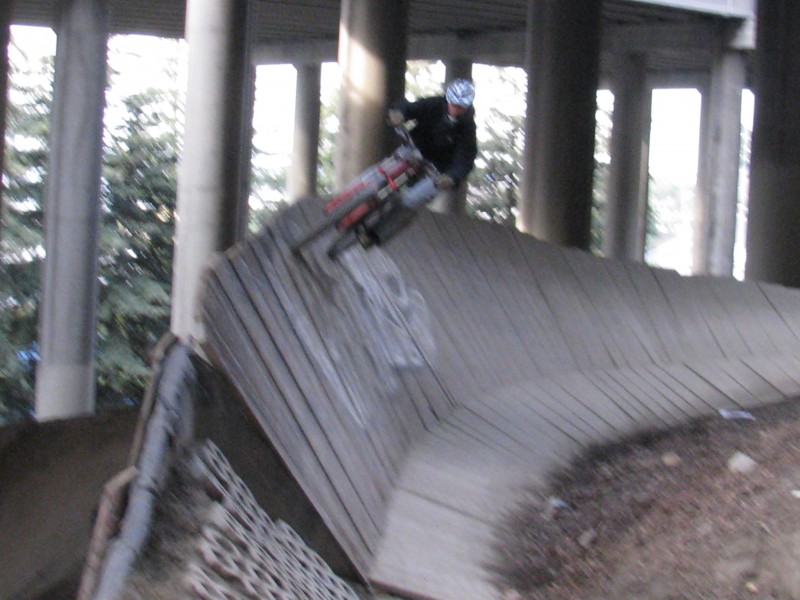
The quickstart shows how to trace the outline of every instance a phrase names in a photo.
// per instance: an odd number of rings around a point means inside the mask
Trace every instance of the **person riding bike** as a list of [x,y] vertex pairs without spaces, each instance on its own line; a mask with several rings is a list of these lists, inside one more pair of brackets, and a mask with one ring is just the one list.
[[388,111],[388,120],[394,127],[401,126],[407,121],[416,121],[416,125],[410,132],[412,139],[424,158],[432,163],[440,172],[436,178],[425,176],[402,195],[402,205],[415,210],[433,200],[440,191],[454,191],[473,169],[477,153],[477,141],[473,102],[475,95],[474,83],[465,79],[455,79],[448,85],[444,96],[426,97],[413,102],[404,99],[391,104]]

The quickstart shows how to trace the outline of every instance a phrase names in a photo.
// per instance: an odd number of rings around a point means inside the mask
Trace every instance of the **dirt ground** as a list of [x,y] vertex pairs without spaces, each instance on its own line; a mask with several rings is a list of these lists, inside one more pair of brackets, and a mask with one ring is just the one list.
[[[534,495],[506,520],[505,530],[498,538],[496,564],[487,566],[495,573],[502,600],[654,600],[800,599],[800,400],[751,411],[752,419],[728,419],[715,415],[678,430],[625,441],[612,447],[594,448],[568,471],[554,475],[549,493]],[[132,594],[130,598],[176,598],[174,586],[148,581],[141,595]],[[377,595],[350,581],[361,599],[391,600],[395,596]],[[745,471],[738,471],[729,464],[739,452],[751,460],[738,459]],[[185,556],[186,551],[178,545],[178,551],[150,553],[164,557]],[[181,520],[173,516],[164,520],[173,527]],[[171,534],[167,545],[176,544]]]
[[676,431],[630,440],[612,447],[594,449],[567,472],[556,475],[548,495],[534,495],[509,518],[498,545],[497,579],[505,600],[555,600],[800,599],[800,401],[795,400],[749,412],[753,419],[727,419],[717,415]]

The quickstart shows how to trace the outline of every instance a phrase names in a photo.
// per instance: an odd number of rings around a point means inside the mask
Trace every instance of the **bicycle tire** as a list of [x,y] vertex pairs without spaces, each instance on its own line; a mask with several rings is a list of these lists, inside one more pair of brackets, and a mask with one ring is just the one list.
[[353,210],[370,198],[373,193],[357,194],[343,203],[327,215],[304,235],[299,240],[295,240],[291,247],[292,252],[297,252],[305,246],[333,227]]

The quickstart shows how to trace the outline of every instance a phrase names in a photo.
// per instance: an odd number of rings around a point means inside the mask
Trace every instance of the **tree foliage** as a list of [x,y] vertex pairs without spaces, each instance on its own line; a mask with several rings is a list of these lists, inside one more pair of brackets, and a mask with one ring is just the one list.
[[[182,105],[176,89],[151,89],[125,96],[119,104],[107,107],[101,202],[97,360],[97,400],[100,407],[134,403],[142,397],[149,373],[149,354],[159,337],[168,330],[176,189],[176,168],[182,129]],[[10,95],[4,182],[3,276],[0,289],[0,423],[31,415],[37,354],[37,310],[39,299],[39,272],[44,259],[42,205],[46,175],[52,75],[52,59],[31,67],[19,51],[11,62]]]
[[35,364],[37,359],[37,333],[39,273],[43,255],[43,220],[42,203],[46,170],[51,93],[49,89],[41,85],[41,81],[52,81],[53,62],[49,59],[38,62],[30,62],[20,48],[12,43],[10,55],[18,60],[11,60],[9,72],[9,100],[7,111],[5,170],[3,177],[3,226],[0,298],[0,425],[6,420],[23,418],[30,415],[33,397]]

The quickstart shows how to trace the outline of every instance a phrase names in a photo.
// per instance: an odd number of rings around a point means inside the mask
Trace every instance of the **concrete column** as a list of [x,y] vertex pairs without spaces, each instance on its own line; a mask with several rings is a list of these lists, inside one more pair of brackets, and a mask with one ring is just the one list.
[[587,249],[590,243],[591,214],[594,164],[594,141],[597,84],[599,75],[600,35],[600,0],[529,0],[529,6],[526,42],[526,69],[528,73],[526,136],[518,227],[547,242]]
[[337,142],[335,171],[336,187],[340,189],[367,167],[379,161],[395,147],[395,137],[385,122],[388,103],[404,96],[409,0],[342,0],[338,59],[342,72],[340,110],[340,127]]
[[716,58],[712,67],[710,86],[703,96],[703,108],[701,114],[701,150],[698,168],[697,203],[694,235],[693,272],[697,274],[709,274],[723,276],[732,276],[738,194],[738,181],[741,138],[741,123],[742,91],[746,83],[746,65],[744,55],[735,51],[724,51]]
[[11,2],[3,2],[0,6],[0,239],[2,239],[3,229],[3,201],[4,189],[1,176],[4,171],[4,161],[6,117],[8,103],[9,73],[9,64],[8,49],[10,40]]
[[757,4],[757,40],[754,90],[755,104],[748,219],[746,278],[768,281],[800,288],[800,213],[797,202],[800,192],[800,110],[800,5],[793,0],[760,0]]
[[178,170],[176,245],[173,270],[172,331],[185,342],[192,338],[202,340],[203,334],[197,311],[203,271],[214,253],[229,248],[242,235],[246,212],[243,166],[247,161],[251,145],[247,140],[251,132],[246,116],[252,109],[248,91],[248,76],[252,74],[248,62],[248,23],[250,15],[250,0],[189,0],[187,4],[186,37],[189,48],[184,146]]
[[66,0],[61,3],[58,25],[53,101],[50,129],[50,152],[44,202],[44,220],[46,259],[43,266],[39,320],[39,349],[41,358],[36,375],[35,409],[38,420],[66,417],[93,412],[95,403],[95,360],[98,245],[101,165],[108,26],[107,8],[103,0]]
[[320,64],[304,64],[296,66],[297,74],[292,162],[288,177],[288,192],[289,202],[301,197],[316,195],[317,186],[318,150],[320,135],[320,88],[321,68]]
[[613,77],[614,107],[610,151],[611,156],[603,251],[606,256],[643,262],[644,258],[648,185],[648,172],[652,94],[647,82],[646,56],[639,54],[619,53],[615,58]]
[[[465,180],[456,189],[440,191],[430,206],[433,211],[448,214],[466,214],[466,201],[468,184]],[[445,66],[445,82],[446,84],[456,79],[472,79],[472,60],[464,58],[457,58],[446,61]]]

